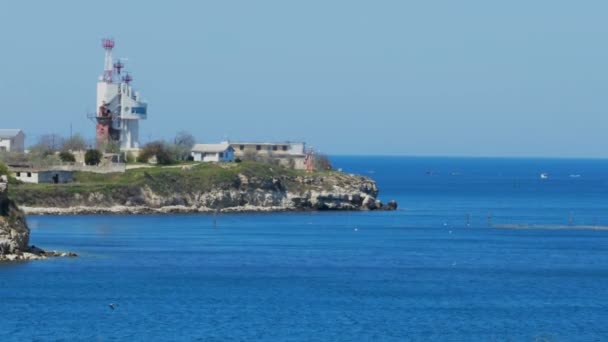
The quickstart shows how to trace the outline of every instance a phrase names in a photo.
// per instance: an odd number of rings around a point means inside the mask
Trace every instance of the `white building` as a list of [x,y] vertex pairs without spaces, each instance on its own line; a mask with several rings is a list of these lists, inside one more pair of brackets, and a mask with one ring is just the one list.
[[191,155],[195,161],[202,162],[230,162],[234,161],[234,150],[229,143],[222,143],[218,144],[195,144],[191,151]]
[[67,183],[73,182],[73,171],[58,170],[46,169],[47,170],[37,169],[33,169],[25,168],[23,169],[13,169],[11,170],[13,177],[23,182],[28,183],[50,183],[54,184]]
[[0,129],[0,152],[4,151],[23,152],[25,145],[25,135],[22,130],[18,129]]
[[230,145],[235,149],[235,157],[243,160],[247,160],[251,159],[256,160],[264,160],[271,159],[276,161],[281,165],[293,169],[301,170],[305,169],[305,162],[306,150],[304,142],[230,142]]
[[303,156],[305,153],[305,142],[230,142],[230,145],[235,149],[235,153],[238,158],[248,153],[253,153],[261,155],[271,155],[276,157],[287,156]]
[[140,94],[132,88],[131,83],[133,79],[130,74],[121,74],[124,65],[120,60],[114,63],[112,57],[112,50],[114,46],[114,41],[110,39],[105,39],[102,44],[106,52],[105,56],[104,71],[97,82],[97,99],[96,103],[98,123],[97,128],[97,142],[102,143],[112,140],[119,142],[121,151],[139,150],[139,120],[147,120],[147,103],[141,99]]

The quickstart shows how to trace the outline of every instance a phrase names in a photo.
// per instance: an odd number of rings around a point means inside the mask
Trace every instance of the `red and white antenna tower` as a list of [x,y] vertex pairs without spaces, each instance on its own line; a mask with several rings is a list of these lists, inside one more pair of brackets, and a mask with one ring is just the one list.
[[115,44],[114,40],[110,38],[103,38],[102,41],[102,46],[105,51],[105,60],[104,67],[103,80],[107,83],[113,83],[113,71],[112,54],[112,50]]

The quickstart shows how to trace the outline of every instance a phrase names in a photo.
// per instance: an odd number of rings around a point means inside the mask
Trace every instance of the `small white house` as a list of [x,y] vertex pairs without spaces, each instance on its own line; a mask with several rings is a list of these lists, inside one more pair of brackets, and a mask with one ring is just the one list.
[[46,170],[32,169],[26,168],[24,169],[13,169],[12,174],[15,178],[23,182],[28,183],[49,183],[53,184],[68,183],[73,182],[73,171],[55,170]]
[[25,135],[22,130],[18,129],[0,129],[0,152],[4,151],[23,152],[25,145]]
[[234,150],[229,143],[222,143],[218,144],[195,144],[191,151],[191,155],[195,161],[202,162],[230,162],[234,161]]

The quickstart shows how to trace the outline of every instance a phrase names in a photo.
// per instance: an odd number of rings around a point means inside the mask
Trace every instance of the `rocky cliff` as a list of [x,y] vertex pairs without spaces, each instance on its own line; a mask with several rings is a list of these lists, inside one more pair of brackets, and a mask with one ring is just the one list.
[[388,210],[397,208],[393,201],[385,205],[377,199],[379,191],[375,182],[369,178],[337,172],[328,172],[308,174],[265,165],[243,163],[244,165],[215,166],[205,165],[185,167],[180,169],[158,168],[139,170],[131,170],[122,175],[104,176],[93,176],[82,173],[76,175],[77,184],[68,185],[38,186],[17,186],[14,194],[25,211],[34,214],[100,213],[108,212],[123,213],[168,212],[205,212],[335,210]]
[[17,261],[44,259],[51,257],[73,257],[77,255],[71,252],[69,253],[53,251],[46,251],[34,246],[29,246],[29,237],[30,231],[26,222],[25,215],[8,196],[8,181],[7,176],[1,174],[0,179],[0,262]]
[[8,184],[6,176],[0,176],[0,255],[14,254],[16,253],[28,251],[29,235],[29,230],[27,226],[24,213],[18,209],[14,202],[8,198]]

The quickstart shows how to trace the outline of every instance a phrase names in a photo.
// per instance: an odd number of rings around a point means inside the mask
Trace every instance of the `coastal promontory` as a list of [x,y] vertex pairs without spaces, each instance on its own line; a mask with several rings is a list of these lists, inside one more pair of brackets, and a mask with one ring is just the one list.
[[367,177],[335,171],[321,171],[309,173],[260,162],[220,163],[206,163],[163,167],[159,166],[130,169],[123,173],[98,174],[87,172],[74,173],[74,182],[66,184],[17,184],[11,188],[11,195],[27,214],[81,214],[104,213],[251,212],[326,210],[389,210],[397,208],[394,201],[385,204],[378,200],[379,190],[375,182]]

